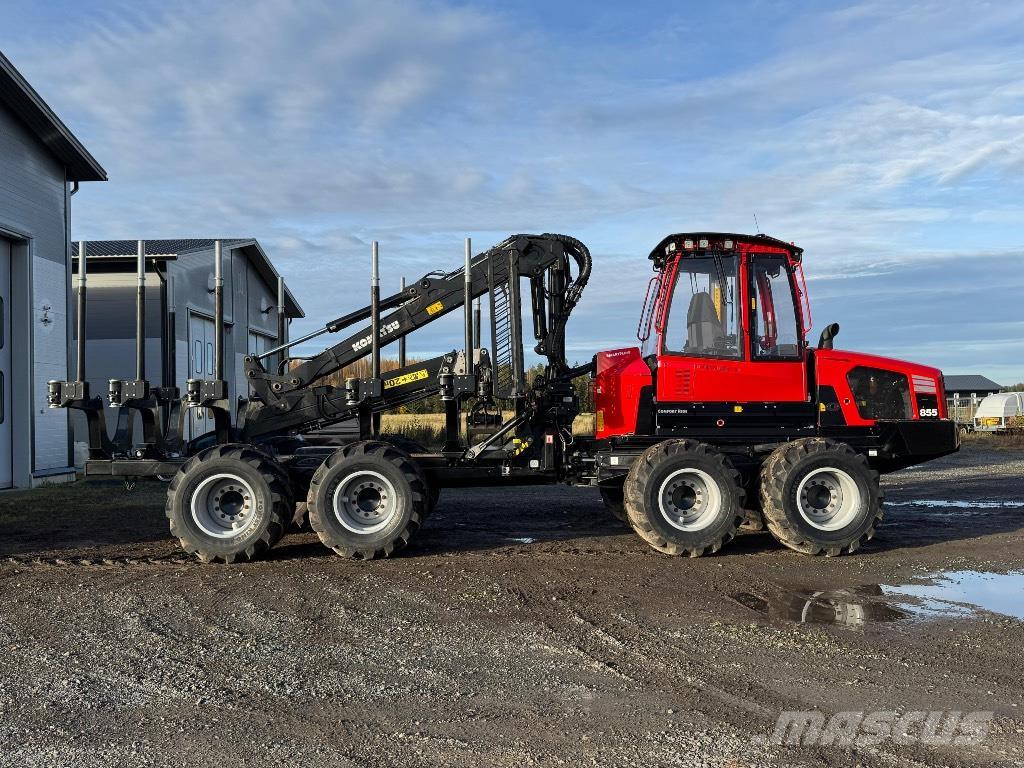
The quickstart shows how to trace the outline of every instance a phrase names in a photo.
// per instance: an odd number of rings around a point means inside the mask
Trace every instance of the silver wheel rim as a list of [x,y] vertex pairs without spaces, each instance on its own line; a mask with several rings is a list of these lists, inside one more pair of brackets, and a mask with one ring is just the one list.
[[855,520],[859,514],[863,503],[863,495],[860,488],[852,476],[843,470],[832,467],[821,467],[811,472],[802,479],[797,489],[796,498],[797,506],[800,516],[814,528],[825,531],[841,530]]
[[346,529],[356,534],[365,535],[376,533],[386,528],[398,512],[398,500],[396,491],[391,481],[380,473],[368,470],[363,470],[350,474],[337,484],[333,497],[334,514],[339,523]]
[[714,523],[719,517],[723,503],[723,496],[719,485],[708,473],[696,468],[683,468],[671,473],[661,485],[658,492],[658,502],[660,514],[673,527],[680,530],[690,532],[702,530]]
[[191,516],[198,528],[205,534],[218,539],[232,538],[247,531],[256,521],[256,495],[249,482],[237,475],[223,473],[211,476],[203,480],[192,495],[191,504]]

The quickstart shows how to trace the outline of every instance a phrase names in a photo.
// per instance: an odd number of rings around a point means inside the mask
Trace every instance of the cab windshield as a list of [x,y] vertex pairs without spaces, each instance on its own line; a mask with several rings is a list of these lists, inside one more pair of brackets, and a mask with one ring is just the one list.
[[664,352],[696,356],[727,358],[741,358],[741,349],[737,308],[737,258],[731,255],[680,257],[667,316],[664,324],[663,345]]

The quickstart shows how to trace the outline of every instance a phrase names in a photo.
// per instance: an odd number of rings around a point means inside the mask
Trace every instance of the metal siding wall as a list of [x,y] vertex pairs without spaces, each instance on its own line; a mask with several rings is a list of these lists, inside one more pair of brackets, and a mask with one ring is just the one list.
[[[276,286],[269,286],[250,261],[246,260],[247,275],[249,288],[248,299],[249,329],[276,338],[277,332],[276,297]],[[271,311],[266,313],[262,311],[267,306],[272,307]]]
[[33,266],[34,326],[32,399],[35,413],[35,468],[36,472],[68,466],[68,411],[50,409],[46,403],[46,382],[52,379],[67,379],[67,350],[68,346],[66,304],[63,293],[67,290],[64,264],[37,258]]
[[248,397],[248,383],[244,381],[244,371],[242,367],[242,357],[249,352],[249,332],[256,332],[276,338],[276,308],[267,313],[261,311],[266,307],[276,307],[276,287],[270,288],[248,258],[241,265],[244,270],[248,290],[245,298],[247,311],[247,323],[245,337],[237,339],[242,354],[239,358],[240,378],[246,388],[241,393],[243,397]]
[[[48,410],[45,400],[47,380],[67,378],[67,319],[68,296],[67,273],[66,190],[64,169],[6,107],[0,105],[0,227],[30,239],[32,329],[14,327],[15,332],[30,333],[33,339],[30,392],[15,393],[13,408],[30,413],[34,434],[15,434],[15,454],[28,455],[34,438],[33,469],[36,473],[66,467],[68,463],[67,412]],[[29,484],[31,479],[16,471],[15,483],[20,486]],[[14,361],[22,367],[30,361]]]

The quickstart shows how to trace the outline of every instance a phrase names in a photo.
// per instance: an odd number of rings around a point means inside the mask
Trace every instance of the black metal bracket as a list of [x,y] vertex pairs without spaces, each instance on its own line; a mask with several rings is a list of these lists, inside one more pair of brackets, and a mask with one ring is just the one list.
[[231,441],[232,436],[230,403],[228,399],[228,381],[220,379],[189,379],[186,383],[186,395],[184,401],[185,409],[194,408],[206,408],[211,412],[214,418],[214,429],[218,444],[225,444]]
[[63,408],[81,411],[85,416],[87,424],[89,459],[102,459],[109,458],[114,454],[115,446],[108,435],[103,400],[98,397],[90,397],[88,381],[61,381],[53,380],[48,382],[47,402],[50,408]]

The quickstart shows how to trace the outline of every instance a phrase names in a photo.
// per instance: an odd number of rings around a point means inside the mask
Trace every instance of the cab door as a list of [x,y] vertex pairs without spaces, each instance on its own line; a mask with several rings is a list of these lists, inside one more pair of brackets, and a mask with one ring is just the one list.
[[807,355],[803,339],[802,319],[790,261],[785,253],[741,253],[682,253],[668,271],[656,320],[659,336],[656,381],[656,428],[659,435],[725,433],[773,435],[810,427],[817,422],[806,376]]
[[747,265],[748,309],[748,361],[744,364],[741,376],[752,400],[777,403],[805,402],[809,400],[806,357],[802,324],[799,312],[800,303],[792,270],[785,255],[751,254]]

